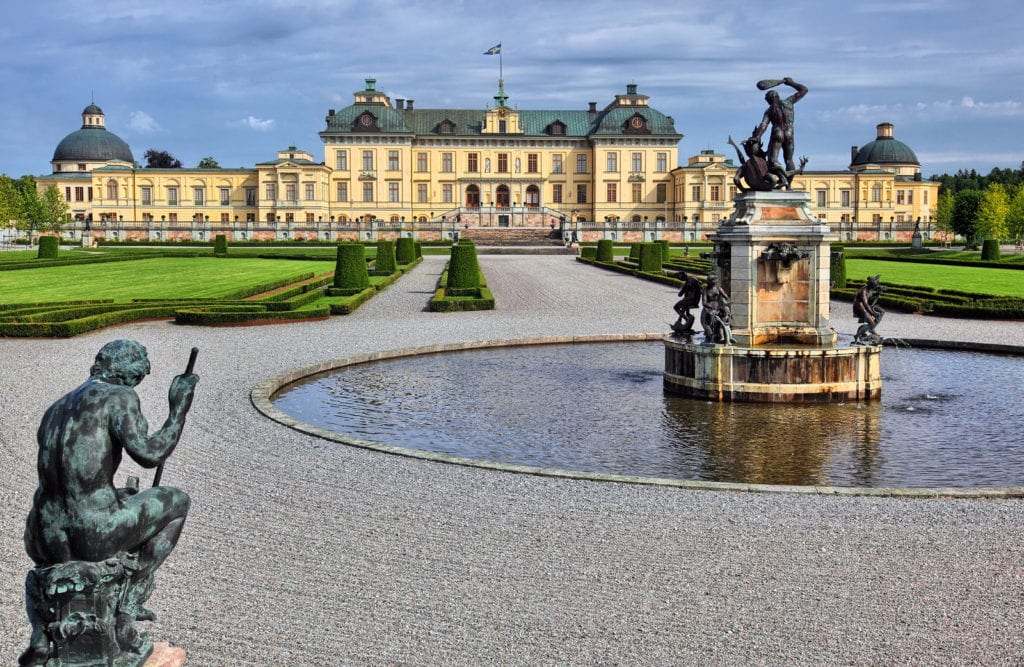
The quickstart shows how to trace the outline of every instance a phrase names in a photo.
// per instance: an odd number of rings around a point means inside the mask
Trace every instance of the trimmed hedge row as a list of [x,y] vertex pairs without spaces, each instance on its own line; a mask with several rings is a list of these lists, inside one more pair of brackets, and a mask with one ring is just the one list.
[[298,308],[291,310],[272,310],[257,305],[253,307],[222,307],[216,306],[200,309],[181,309],[174,312],[175,322],[179,324],[214,326],[220,325],[268,323],[300,319],[327,319],[331,314],[331,308],[326,305],[320,305],[309,308]]
[[[885,308],[908,312],[930,314],[953,317],[988,319],[1024,319],[1024,299],[1013,297],[994,297],[990,295],[971,295],[945,290],[935,290],[931,288],[894,285],[885,285],[886,290],[879,299],[879,303]],[[859,288],[864,282],[850,280],[846,289],[832,289],[830,294],[832,298],[849,301],[853,301]]]
[[[487,286],[485,278],[477,268],[477,288],[448,289],[447,285],[449,281],[449,268],[453,262],[449,262],[439,279],[434,295],[429,302],[429,307],[432,312],[453,312],[491,310],[495,308],[495,301],[493,295]],[[475,261],[475,248],[473,257]]]

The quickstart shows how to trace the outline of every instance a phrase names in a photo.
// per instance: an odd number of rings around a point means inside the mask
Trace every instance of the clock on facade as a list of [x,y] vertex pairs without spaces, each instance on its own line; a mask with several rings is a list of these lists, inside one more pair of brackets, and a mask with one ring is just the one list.
[[365,115],[361,116],[359,121],[362,126],[367,127],[371,126],[373,122],[373,118],[368,114],[363,114]]
[[630,121],[630,125],[635,129],[641,129],[644,127],[645,121],[643,117],[639,116],[634,116]]

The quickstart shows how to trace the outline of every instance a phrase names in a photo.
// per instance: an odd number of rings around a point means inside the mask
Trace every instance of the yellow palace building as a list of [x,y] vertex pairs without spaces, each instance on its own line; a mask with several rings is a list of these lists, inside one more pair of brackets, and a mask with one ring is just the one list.
[[[129,146],[106,128],[103,111],[93,103],[82,112],[83,126],[63,139],[53,153],[51,175],[36,178],[41,189],[54,184],[67,200],[72,218],[65,235],[124,240],[208,240],[221,232],[233,240],[368,240],[406,235],[427,240],[451,236],[456,228],[497,238],[533,230],[538,234],[577,231],[582,241],[602,238],[629,241],[663,238],[677,242],[703,239],[731,212],[736,162],[714,151],[703,151],[679,167],[678,145],[682,137],[673,118],[654,108],[633,83],[601,108],[593,101],[577,109],[522,110],[510,105],[501,80],[493,104],[479,109],[418,108],[410,99],[391,99],[369,78],[348,107],[328,110],[320,135],[323,159],[293,146],[278,152],[275,159],[242,169],[154,169],[137,167]],[[794,188],[810,192],[815,213],[830,223],[843,239],[909,238],[916,221],[928,236],[939,184],[921,180],[920,165],[912,150],[893,136],[893,125],[882,123],[875,140],[851,153],[851,167],[847,171],[807,172],[795,179]]]

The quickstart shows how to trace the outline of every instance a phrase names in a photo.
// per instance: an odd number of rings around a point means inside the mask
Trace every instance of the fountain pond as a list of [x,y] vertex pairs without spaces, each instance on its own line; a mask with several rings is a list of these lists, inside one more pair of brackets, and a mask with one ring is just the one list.
[[871,487],[983,487],[1024,485],[1024,441],[1018,430],[1024,422],[1024,386],[1019,380],[1023,364],[1018,357],[930,350],[886,349],[882,354],[885,389],[881,401],[839,404],[777,404],[708,402],[666,395],[663,391],[664,346],[660,343],[630,342],[507,347],[409,357],[349,366],[287,385],[272,397],[274,407],[299,421],[349,437],[476,460],[577,471],[684,480],[797,485]]

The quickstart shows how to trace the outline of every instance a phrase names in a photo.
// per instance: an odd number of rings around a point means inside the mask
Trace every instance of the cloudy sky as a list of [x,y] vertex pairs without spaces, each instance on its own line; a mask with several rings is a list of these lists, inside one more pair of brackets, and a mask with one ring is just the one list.
[[0,32],[0,172],[15,176],[47,173],[54,146],[81,123],[80,112],[93,99],[105,111],[107,127],[127,141],[138,161],[148,148],[166,149],[190,167],[209,155],[226,167],[246,167],[276,157],[276,151],[293,144],[323,158],[320,132],[328,109],[346,107],[371,75],[392,98],[415,99],[417,107],[485,108],[496,93],[499,59],[482,53],[500,42],[508,103],[523,109],[584,109],[591,100],[602,106],[635,82],[654,107],[673,117],[681,134],[680,160],[707,148],[733,155],[726,138],[745,136],[759,120],[765,103],[753,84],[761,78],[793,77],[812,91],[797,107],[797,154],[810,156],[809,169],[842,169],[848,165],[851,147],[873,140],[878,122],[894,122],[896,136],[916,150],[925,175],[974,168],[986,174],[994,166],[1018,168],[1024,160],[1024,6],[1021,0],[793,0],[772,3],[717,0],[668,0],[644,4],[609,0],[421,1],[407,0],[214,0],[136,1],[36,0],[7,6]]

